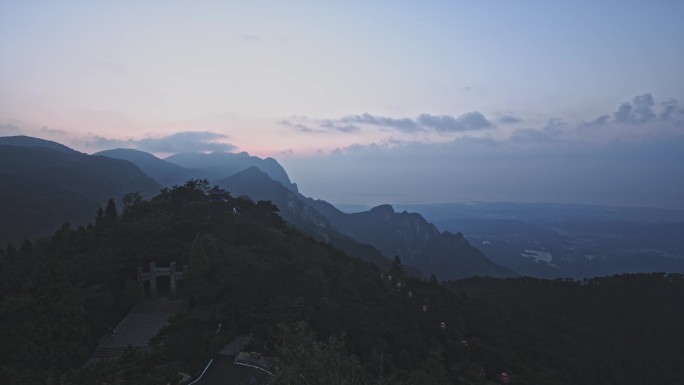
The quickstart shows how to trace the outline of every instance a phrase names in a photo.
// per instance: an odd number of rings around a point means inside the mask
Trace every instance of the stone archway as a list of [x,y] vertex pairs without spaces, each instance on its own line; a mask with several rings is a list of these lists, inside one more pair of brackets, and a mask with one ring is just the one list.
[[183,266],[182,271],[176,271],[176,261],[170,262],[169,267],[157,267],[155,262],[150,262],[148,272],[144,272],[142,266],[137,267],[137,279],[143,293],[144,295],[145,282],[149,282],[150,298],[153,300],[157,298],[157,277],[169,277],[170,282],[170,286],[169,288],[172,295],[176,295],[177,281],[186,279],[188,269],[187,264]]

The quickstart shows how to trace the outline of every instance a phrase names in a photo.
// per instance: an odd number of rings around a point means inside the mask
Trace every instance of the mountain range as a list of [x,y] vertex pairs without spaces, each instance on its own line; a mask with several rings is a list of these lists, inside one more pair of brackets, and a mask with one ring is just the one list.
[[515,273],[492,262],[481,252],[467,241],[461,233],[440,232],[436,226],[430,223],[419,214],[406,212],[396,213],[391,205],[381,205],[360,213],[344,213],[326,201],[307,198],[307,203],[327,218],[340,231],[362,242],[371,244],[376,247],[386,256],[399,255],[406,264],[414,266],[429,274],[435,274],[441,279],[457,279],[477,275],[503,277],[515,275]]
[[5,244],[9,242],[19,243],[26,237],[31,238],[47,235],[66,222],[73,224],[85,224],[90,220],[97,209],[104,206],[109,198],[119,199],[129,192],[139,192],[146,197],[150,197],[159,191],[161,185],[144,173],[135,165],[126,161],[100,156],[93,156],[78,152],[57,143],[28,137],[0,137],[0,243]]
[[[388,267],[395,256],[400,257],[408,274],[416,276],[436,275],[439,280],[457,279],[475,275],[499,277],[516,276],[515,272],[493,263],[459,233],[441,232],[419,214],[405,212],[396,213],[390,205],[382,205],[362,213],[346,214],[327,202],[303,196],[279,163],[273,158],[262,159],[244,153],[181,153],[162,159],[145,152],[129,149],[113,149],[90,155],[84,154],[57,143],[29,137],[0,137],[3,166],[0,171],[11,184],[4,184],[0,196],[5,203],[2,207],[3,218],[11,218],[23,212],[33,212],[26,224],[7,233],[4,240],[18,242],[21,237],[43,235],[66,220],[76,224],[85,224],[95,210],[110,198],[120,199],[125,193],[138,191],[146,197],[160,188],[181,184],[191,178],[207,179],[236,196],[247,196],[253,200],[270,200],[277,206],[283,219],[306,234],[382,267]],[[4,230],[12,227],[11,221],[3,220],[0,225]],[[16,207],[8,202],[21,202]],[[49,221],[40,218],[49,215]]]

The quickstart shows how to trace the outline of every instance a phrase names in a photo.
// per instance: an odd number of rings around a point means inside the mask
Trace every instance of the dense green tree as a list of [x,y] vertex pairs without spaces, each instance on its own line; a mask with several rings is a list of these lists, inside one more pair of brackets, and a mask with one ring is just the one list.
[[188,277],[187,284],[187,292],[190,297],[193,304],[197,301],[202,302],[207,302],[212,293],[212,288],[207,279],[210,267],[209,257],[204,245],[205,239],[211,236],[202,236],[198,234],[193,241],[190,256]]
[[339,337],[330,337],[327,342],[318,341],[313,333],[303,322],[292,325],[281,325],[279,343],[276,348],[279,360],[279,368],[271,383],[275,385],[316,385],[320,384],[337,385],[358,385],[363,384],[363,371],[361,365],[354,359],[347,356],[344,339]]
[[14,257],[17,253],[17,251],[13,244],[9,243],[11,244],[7,244],[5,249],[6,251],[6,255],[11,258],[12,257]]
[[5,346],[0,354],[4,367],[3,374],[8,375],[8,366],[14,367],[14,375],[27,381],[48,378],[69,368],[81,364],[87,356],[87,348],[81,343],[86,334],[86,325],[81,301],[75,289],[71,286],[61,263],[53,258],[49,257],[46,261],[39,263],[30,279],[28,290],[18,295],[8,297],[0,302],[0,318],[3,326],[0,330],[0,338]]
[[25,238],[19,248],[19,253],[20,255],[24,255],[29,253],[33,250],[34,246],[33,242],[27,238]]
[[133,193],[129,193],[123,196],[122,201],[124,209],[124,212],[133,209],[133,207],[143,202],[143,198],[139,191]]
[[104,211],[104,218],[108,220],[109,221],[113,221],[118,217],[118,213],[115,202],[111,197],[108,201],[108,202]]
[[101,224],[104,217],[104,211],[101,206],[99,207],[98,208],[96,214],[95,222],[96,226]]
[[399,256],[395,256],[392,262],[389,272],[393,277],[404,277],[405,274],[403,269],[401,260]]
[[58,385],[84,384],[93,385],[147,385],[174,384],[181,379],[180,375],[165,362],[165,357],[158,352],[143,353],[136,349],[128,348],[118,360],[112,361],[103,361],[63,374]]

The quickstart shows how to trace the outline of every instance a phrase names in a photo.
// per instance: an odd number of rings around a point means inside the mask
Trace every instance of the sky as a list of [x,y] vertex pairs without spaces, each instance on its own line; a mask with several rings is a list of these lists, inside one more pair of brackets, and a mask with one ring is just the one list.
[[407,202],[505,201],[583,203],[629,206],[684,207],[684,2],[680,1],[400,1],[304,1],[157,1],[0,1],[0,135],[29,135],[56,141],[88,153],[115,147],[136,148],[162,156],[181,151],[246,151],[254,155],[276,157],[305,194],[337,203],[373,204]]

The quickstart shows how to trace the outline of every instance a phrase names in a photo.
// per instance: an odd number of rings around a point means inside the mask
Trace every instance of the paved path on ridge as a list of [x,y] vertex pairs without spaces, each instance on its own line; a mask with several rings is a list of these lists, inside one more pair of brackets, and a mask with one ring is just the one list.
[[117,326],[115,334],[107,337],[97,348],[93,354],[92,359],[102,359],[119,357],[128,346],[137,347],[143,350],[149,349],[148,343],[150,339],[156,336],[160,330],[168,324],[168,320],[174,315],[187,308],[187,301],[174,301],[166,299],[160,299],[155,301],[141,301],[137,304],[131,310]]

